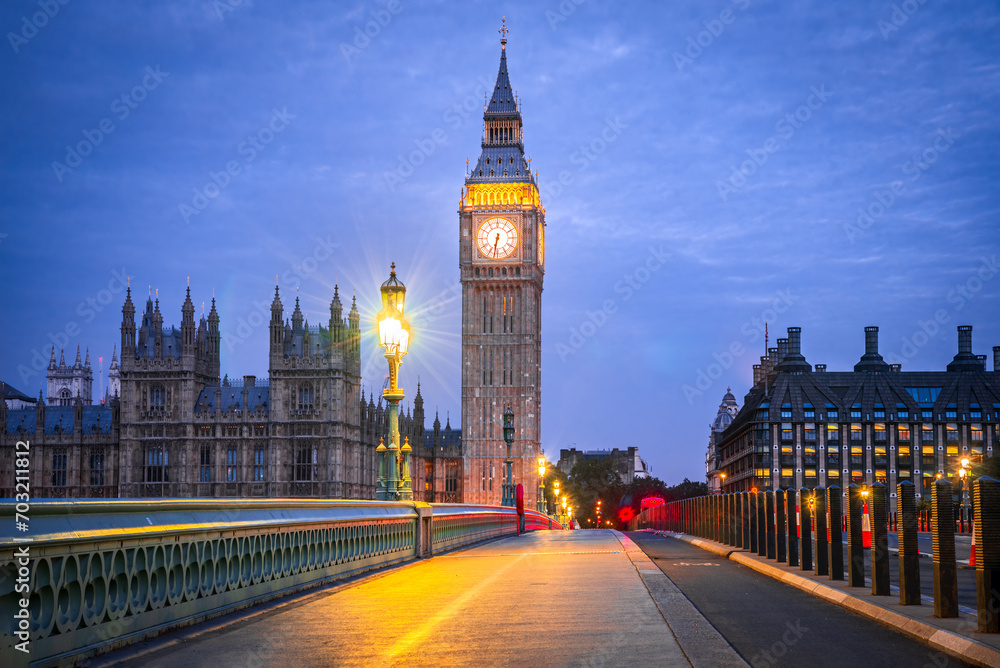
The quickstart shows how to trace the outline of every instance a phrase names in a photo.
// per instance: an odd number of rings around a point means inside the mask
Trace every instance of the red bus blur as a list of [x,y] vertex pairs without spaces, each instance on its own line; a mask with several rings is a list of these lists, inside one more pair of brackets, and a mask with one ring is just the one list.
[[652,508],[661,505],[665,503],[664,499],[660,497],[648,497],[641,500],[641,510],[643,511],[649,508]]

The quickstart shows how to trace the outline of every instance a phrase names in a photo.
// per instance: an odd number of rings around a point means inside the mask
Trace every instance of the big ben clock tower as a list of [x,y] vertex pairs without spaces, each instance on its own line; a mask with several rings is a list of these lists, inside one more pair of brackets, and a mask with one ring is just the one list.
[[544,210],[537,186],[524,153],[521,115],[507,71],[505,26],[501,31],[501,57],[495,88],[485,108],[481,153],[473,170],[467,174],[459,208],[460,273],[463,290],[462,355],[462,428],[464,459],[463,499],[468,503],[500,504],[506,446],[503,437],[503,414],[508,405],[514,412],[515,439],[511,450],[515,483],[524,485],[525,508],[535,508],[538,484],[536,459],[540,451],[540,367],[541,299],[544,269]]

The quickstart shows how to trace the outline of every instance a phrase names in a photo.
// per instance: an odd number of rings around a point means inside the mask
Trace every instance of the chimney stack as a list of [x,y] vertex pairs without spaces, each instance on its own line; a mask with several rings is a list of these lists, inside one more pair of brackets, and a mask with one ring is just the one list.
[[778,338],[777,341],[777,362],[780,364],[781,361],[785,359],[789,352],[789,340],[786,338]]
[[1000,346],[993,346],[994,366],[994,372],[1000,372]]
[[876,326],[865,327],[865,355],[878,355],[878,334],[879,328]]
[[[784,372],[811,372],[811,367],[801,353],[801,327],[787,327],[787,338],[783,339],[778,339],[779,351],[779,361],[778,370]],[[784,349],[784,355],[781,354],[782,348]]]
[[878,334],[879,328],[876,326],[867,326],[865,329],[865,353],[854,367],[854,372],[865,371],[887,371],[891,368],[884,360],[878,351]]
[[977,357],[972,351],[972,326],[968,325],[957,326],[958,336],[958,351],[951,363],[947,365],[947,371],[985,371],[985,363],[977,358]]

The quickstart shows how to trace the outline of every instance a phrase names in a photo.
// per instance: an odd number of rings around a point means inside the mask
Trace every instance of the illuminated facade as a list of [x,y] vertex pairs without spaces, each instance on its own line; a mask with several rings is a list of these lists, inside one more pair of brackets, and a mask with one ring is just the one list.
[[462,379],[463,498],[464,502],[501,504],[503,463],[506,456],[502,415],[508,404],[514,412],[515,435],[512,450],[514,484],[523,484],[526,507],[535,507],[538,484],[536,458],[540,451],[540,369],[541,295],[543,286],[545,213],[534,177],[524,153],[521,113],[508,76],[504,33],[499,70],[493,94],[485,108],[481,155],[466,179],[459,205],[459,237],[461,281],[463,289],[462,349]]
[[1000,442],[1000,347],[994,347],[993,371],[986,371],[986,356],[972,353],[972,327],[958,327],[959,350],[945,371],[907,372],[885,362],[878,351],[878,327],[865,328],[866,351],[852,372],[828,372],[823,364],[812,369],[800,352],[800,328],[792,327],[754,370],[754,384],[746,396],[743,407],[719,440],[721,468],[726,474],[723,492],[795,488],[882,482],[889,486],[893,508],[896,484],[907,479],[917,485],[917,495],[930,495],[930,485],[938,476],[957,481],[961,459],[968,458],[973,465],[997,453]]

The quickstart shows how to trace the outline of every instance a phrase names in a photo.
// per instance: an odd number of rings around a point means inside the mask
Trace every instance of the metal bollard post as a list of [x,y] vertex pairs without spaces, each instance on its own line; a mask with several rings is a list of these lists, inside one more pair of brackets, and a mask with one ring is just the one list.
[[827,503],[829,518],[830,539],[828,545],[828,566],[831,580],[844,580],[844,564],[842,522],[843,517],[842,508],[842,490],[837,485],[831,485],[827,490]]
[[976,535],[976,606],[979,612],[979,633],[1000,633],[1000,481],[985,475],[972,483],[972,504],[976,524],[972,529]]
[[921,605],[919,558],[918,549],[918,519],[916,510],[915,487],[911,481],[903,481],[897,485],[897,511],[900,604],[905,605]]
[[886,486],[880,482],[876,482],[871,488],[870,503],[872,542],[871,552],[872,590],[873,595],[889,596],[890,592],[890,574],[887,524],[888,520],[888,494]]
[[799,566],[798,533],[798,520],[796,512],[796,493],[794,489],[789,489],[786,494],[787,540],[788,538],[788,566]]
[[726,524],[726,531],[729,536],[727,543],[732,547],[736,547],[736,495],[731,493],[726,495],[726,509],[728,510]]
[[810,501],[811,493],[807,488],[803,488],[799,491],[798,498],[801,515],[801,570],[806,571],[813,571],[812,543],[812,524],[810,510]]
[[935,616],[941,618],[951,618],[959,616],[957,596],[957,571],[954,536],[955,525],[953,521],[952,490],[952,482],[946,479],[938,479],[932,485],[932,534],[933,556],[934,596]]
[[972,497],[975,521],[974,530],[976,541],[977,557],[976,570],[978,623],[978,631],[982,633],[1000,633],[1000,482],[987,476],[983,476],[973,482]]
[[743,515],[742,492],[737,492],[733,494],[734,512],[734,546],[738,548],[743,548]]
[[816,487],[813,492],[816,523],[815,575],[829,575],[829,562],[827,512],[827,497],[825,487]]
[[778,562],[787,562],[786,541],[787,534],[785,513],[786,505],[786,492],[780,488],[774,492],[775,522],[776,544],[776,558]]
[[775,559],[776,555],[776,535],[775,512],[775,499],[773,491],[769,490],[765,493],[765,529],[767,542],[766,551],[766,557],[769,559]]
[[758,551],[757,514],[757,500],[755,492],[748,492],[749,516],[749,537],[750,551],[755,554]]
[[741,495],[743,511],[742,512],[742,519],[743,549],[750,551],[755,551],[755,545],[752,544],[752,537],[751,524],[752,520],[750,498],[749,492],[743,491]]
[[757,508],[757,530],[758,548],[757,555],[766,557],[767,553],[766,518],[765,493],[761,492],[757,492],[755,501]]
[[850,586],[859,587],[865,587],[863,539],[862,530],[863,500],[860,486],[852,482],[848,487],[848,504],[847,523],[848,545],[848,582]]

